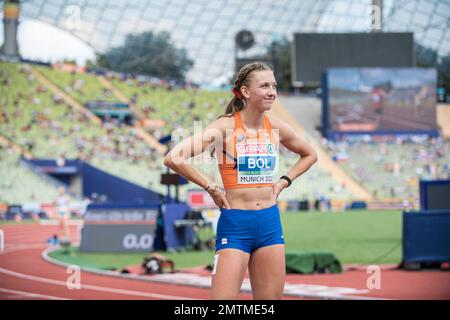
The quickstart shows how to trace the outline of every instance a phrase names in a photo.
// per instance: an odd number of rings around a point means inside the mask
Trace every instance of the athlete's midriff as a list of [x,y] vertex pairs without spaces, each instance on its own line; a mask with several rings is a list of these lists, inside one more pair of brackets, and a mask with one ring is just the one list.
[[232,209],[254,210],[258,210],[271,207],[277,203],[275,198],[273,194],[273,190],[272,186],[264,186],[266,187],[244,188],[228,189],[225,191],[227,199]]

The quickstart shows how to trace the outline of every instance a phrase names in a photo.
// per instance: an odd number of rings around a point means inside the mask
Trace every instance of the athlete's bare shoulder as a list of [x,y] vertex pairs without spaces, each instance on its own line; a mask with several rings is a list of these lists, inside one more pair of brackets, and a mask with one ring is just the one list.
[[276,116],[271,112],[266,112],[267,117],[268,116],[270,123],[272,127],[272,128],[276,129],[280,129],[284,128],[287,124],[287,123]]
[[212,128],[221,130],[224,134],[225,133],[227,129],[233,129],[234,127],[234,118],[231,116],[228,115],[220,117],[214,121],[209,125],[208,124],[208,128]]

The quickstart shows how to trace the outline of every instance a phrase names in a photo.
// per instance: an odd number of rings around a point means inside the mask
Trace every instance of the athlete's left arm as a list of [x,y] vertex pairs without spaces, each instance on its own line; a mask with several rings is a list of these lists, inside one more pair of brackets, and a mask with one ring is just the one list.
[[[299,155],[300,157],[298,161],[291,167],[285,175],[289,177],[292,181],[308,170],[318,159],[316,152],[309,144],[306,140],[299,136],[289,124],[282,120],[271,114],[269,118],[273,129],[278,129],[280,143],[289,150]],[[287,181],[283,179],[280,181],[286,188],[287,184]]]

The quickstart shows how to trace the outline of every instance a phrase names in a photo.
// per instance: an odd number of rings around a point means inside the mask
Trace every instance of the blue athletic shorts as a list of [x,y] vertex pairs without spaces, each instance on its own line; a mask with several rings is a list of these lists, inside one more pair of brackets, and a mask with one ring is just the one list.
[[263,247],[278,244],[284,244],[284,239],[280,217],[279,209],[277,203],[271,207],[259,210],[226,209],[222,208],[220,217],[217,225],[216,246],[216,251],[229,248],[238,249],[250,254],[257,249]]

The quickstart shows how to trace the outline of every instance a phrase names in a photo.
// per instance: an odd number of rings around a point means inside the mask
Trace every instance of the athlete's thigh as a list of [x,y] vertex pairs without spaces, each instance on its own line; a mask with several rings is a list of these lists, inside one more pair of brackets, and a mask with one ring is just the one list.
[[254,251],[251,256],[249,262],[249,272],[253,295],[254,299],[280,299],[284,290],[285,274],[285,248],[284,244],[277,244],[275,245],[262,247]]
[[250,255],[242,250],[236,249],[221,249],[216,252],[213,270],[212,281],[212,299],[236,299],[239,293],[245,273],[247,268]]

